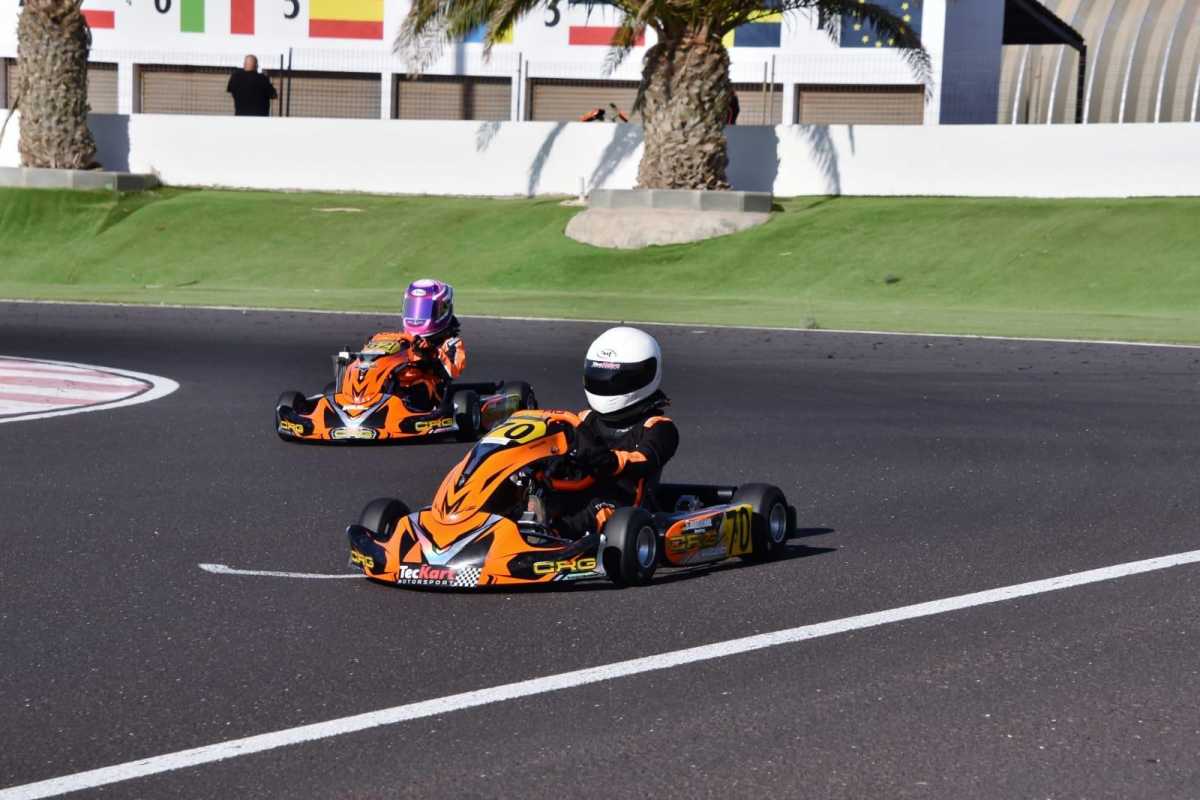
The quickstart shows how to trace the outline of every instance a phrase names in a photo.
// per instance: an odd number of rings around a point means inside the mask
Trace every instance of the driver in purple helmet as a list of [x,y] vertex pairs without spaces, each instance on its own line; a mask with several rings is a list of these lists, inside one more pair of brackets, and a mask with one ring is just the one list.
[[[440,396],[446,385],[461,375],[466,365],[466,349],[459,335],[460,325],[453,308],[454,288],[447,283],[432,279],[421,279],[411,283],[405,293],[402,318],[403,332],[412,338],[415,348],[425,351],[437,374],[430,376],[432,380],[414,385],[411,399],[417,406],[433,408],[440,400]],[[373,338],[389,337],[388,333],[378,333]]]

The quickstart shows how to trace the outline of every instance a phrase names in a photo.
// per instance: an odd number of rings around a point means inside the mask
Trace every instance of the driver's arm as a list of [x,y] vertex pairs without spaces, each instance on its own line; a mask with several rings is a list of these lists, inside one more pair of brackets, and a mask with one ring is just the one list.
[[598,474],[610,476],[618,476],[639,479],[657,472],[672,458],[678,448],[679,440],[678,430],[673,421],[666,417],[659,416],[648,419],[644,424],[644,430],[639,445],[633,450],[611,450],[611,457],[596,465]]
[[462,374],[466,364],[466,348],[462,340],[457,336],[453,336],[442,344],[438,351],[438,356],[445,371],[450,379],[456,379]]

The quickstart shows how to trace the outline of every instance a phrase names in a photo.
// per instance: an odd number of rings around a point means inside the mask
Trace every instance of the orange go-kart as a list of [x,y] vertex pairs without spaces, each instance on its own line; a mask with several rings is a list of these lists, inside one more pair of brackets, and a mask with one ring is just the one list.
[[438,375],[435,351],[409,334],[388,334],[374,337],[360,352],[345,350],[334,356],[335,379],[320,394],[307,397],[296,391],[283,392],[276,404],[275,417],[277,435],[284,440],[341,443],[353,443],[404,440],[451,435],[463,441],[472,441],[517,410],[537,407],[533,389],[525,382],[483,383],[451,383]]
[[573,472],[572,455],[579,418],[569,412],[528,410],[514,414],[484,437],[446,476],[429,507],[412,513],[402,501],[385,497],[368,503],[357,524],[348,526],[351,562],[376,581],[403,585],[465,589],[541,584],[604,577],[618,585],[648,584],[659,567],[685,567],[716,562],[736,556],[751,560],[766,560],[782,553],[796,517],[779,488],[759,483],[735,487],[661,484],[647,488],[639,505],[615,510],[601,531],[574,540],[555,532],[554,510],[565,486],[585,493],[588,480]]

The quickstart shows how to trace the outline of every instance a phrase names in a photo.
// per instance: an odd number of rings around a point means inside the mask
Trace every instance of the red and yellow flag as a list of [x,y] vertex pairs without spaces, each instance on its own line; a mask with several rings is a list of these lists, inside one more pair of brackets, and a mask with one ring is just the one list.
[[309,37],[316,38],[383,39],[384,8],[384,0],[311,0],[310,8]]

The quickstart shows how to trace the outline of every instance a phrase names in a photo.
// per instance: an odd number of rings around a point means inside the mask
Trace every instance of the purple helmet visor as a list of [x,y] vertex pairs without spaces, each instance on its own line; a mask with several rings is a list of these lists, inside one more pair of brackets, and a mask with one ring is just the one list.
[[428,325],[436,320],[440,314],[440,302],[427,294],[423,296],[416,296],[410,295],[406,297],[403,312],[404,324],[418,327]]

